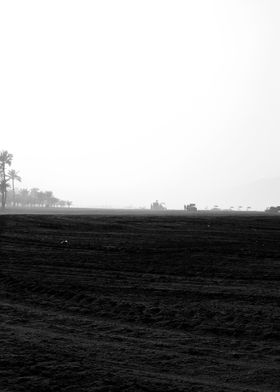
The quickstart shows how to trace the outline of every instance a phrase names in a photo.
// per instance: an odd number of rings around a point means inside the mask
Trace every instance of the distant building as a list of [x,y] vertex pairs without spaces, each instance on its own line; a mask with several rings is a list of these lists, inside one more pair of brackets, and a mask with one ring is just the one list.
[[188,212],[197,212],[198,210],[195,203],[191,203],[187,205],[184,205],[184,210]]
[[159,203],[157,199],[156,201],[151,204],[151,210],[166,210],[167,208],[165,207],[165,203]]

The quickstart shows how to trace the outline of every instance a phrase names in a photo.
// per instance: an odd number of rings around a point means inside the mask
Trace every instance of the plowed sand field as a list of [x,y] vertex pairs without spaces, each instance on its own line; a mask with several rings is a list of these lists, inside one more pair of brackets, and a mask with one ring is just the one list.
[[261,215],[198,216],[152,215],[134,215],[0,215],[0,392],[81,391],[206,391],[220,392],[257,391],[280,391],[280,217]]

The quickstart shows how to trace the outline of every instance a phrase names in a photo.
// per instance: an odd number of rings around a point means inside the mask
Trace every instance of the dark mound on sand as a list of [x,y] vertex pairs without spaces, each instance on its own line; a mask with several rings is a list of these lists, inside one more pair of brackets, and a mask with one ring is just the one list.
[[74,215],[0,215],[0,302],[1,310],[0,391],[7,391],[207,391],[280,391],[280,386],[280,295],[279,291],[280,271],[280,221],[278,217],[260,215],[224,216],[140,215]]

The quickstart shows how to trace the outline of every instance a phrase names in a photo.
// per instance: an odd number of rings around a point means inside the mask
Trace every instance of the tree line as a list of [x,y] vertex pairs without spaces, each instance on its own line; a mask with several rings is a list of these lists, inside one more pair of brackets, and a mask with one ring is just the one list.
[[67,201],[61,200],[55,197],[52,191],[42,191],[38,188],[26,189],[15,189],[15,182],[21,182],[21,178],[16,170],[10,168],[14,156],[4,149],[0,153],[0,182],[1,204],[3,210],[6,206],[13,207],[71,207],[72,203],[71,201]]

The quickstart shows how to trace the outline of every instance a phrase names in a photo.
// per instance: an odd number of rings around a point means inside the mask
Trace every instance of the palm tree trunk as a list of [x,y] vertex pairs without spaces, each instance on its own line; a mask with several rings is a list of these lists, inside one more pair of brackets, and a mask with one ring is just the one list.
[[3,174],[2,172],[3,176],[3,188],[1,189],[2,195],[2,201],[1,199],[2,205],[2,209],[5,209],[6,199],[6,185],[5,168],[5,164],[3,161],[3,168],[2,166]]
[[13,207],[15,207],[15,195],[14,182],[14,178],[12,178],[12,184],[13,198]]
[[2,209],[5,209],[6,203],[6,191],[5,186],[4,184],[2,191],[2,201],[1,199],[2,205]]

